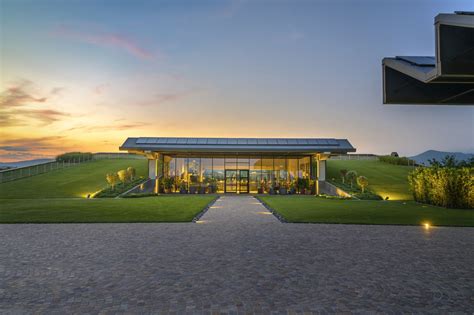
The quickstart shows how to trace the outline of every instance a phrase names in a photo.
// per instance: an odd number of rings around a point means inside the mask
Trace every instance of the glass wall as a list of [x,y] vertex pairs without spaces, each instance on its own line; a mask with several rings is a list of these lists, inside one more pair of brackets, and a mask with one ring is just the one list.
[[[208,156],[189,156],[185,157],[179,156],[165,155],[163,161],[163,171],[165,182],[167,192],[198,193],[224,193],[226,185],[226,170],[230,171],[234,170],[236,174],[241,174],[241,171],[249,170],[243,174],[248,174],[248,192],[253,193],[295,193],[302,192],[300,179],[310,180],[311,176],[311,160],[309,156],[251,156],[247,157],[237,156],[216,157]],[[228,180],[236,180],[234,177]],[[170,187],[170,182],[174,184]]]

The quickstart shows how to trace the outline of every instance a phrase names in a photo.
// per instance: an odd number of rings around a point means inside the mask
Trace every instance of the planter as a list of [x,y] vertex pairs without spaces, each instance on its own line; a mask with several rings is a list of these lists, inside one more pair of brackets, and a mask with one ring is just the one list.
[[280,195],[287,195],[287,189],[285,188],[280,188],[279,191]]
[[271,195],[275,195],[276,193],[274,189],[272,188],[270,188],[269,193]]
[[170,194],[172,191],[172,189],[170,188],[166,188],[165,191],[166,194]]
[[307,189],[306,191],[305,189],[305,195],[311,195],[312,194],[311,190]]
[[181,188],[179,192],[181,193],[179,194],[187,194],[188,193],[186,189],[185,188]]
[[206,187],[200,187],[199,190],[199,194],[205,194],[206,192]]
[[262,188],[258,188],[258,194],[263,194],[264,193],[264,189]]
[[197,187],[193,186],[192,185],[189,189],[189,193],[191,194],[195,194],[197,191]]

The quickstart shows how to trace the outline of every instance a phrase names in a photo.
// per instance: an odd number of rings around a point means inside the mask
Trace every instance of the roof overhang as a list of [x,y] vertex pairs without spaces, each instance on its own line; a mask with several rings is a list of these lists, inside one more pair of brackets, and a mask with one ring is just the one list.
[[382,62],[383,70],[383,104],[433,104],[456,105],[474,105],[474,14],[462,12],[456,14],[439,14],[435,19],[436,46],[435,57],[399,56],[392,58],[384,58]]
[[297,154],[315,154],[319,153],[332,154],[344,154],[350,152],[354,152],[357,150],[345,139],[312,139],[264,138],[177,138],[155,137],[143,137],[139,138],[128,138],[119,149],[141,154],[150,154],[150,152],[157,152],[165,154],[183,154],[187,153],[210,154],[280,154],[284,155]]

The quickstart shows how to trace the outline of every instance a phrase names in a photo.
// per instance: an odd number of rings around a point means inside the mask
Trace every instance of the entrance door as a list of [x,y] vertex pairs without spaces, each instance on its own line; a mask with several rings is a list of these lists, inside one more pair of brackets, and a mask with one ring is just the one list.
[[239,193],[249,193],[249,170],[239,170]]
[[237,183],[238,183],[237,179],[238,171],[236,170],[225,170],[225,183],[224,192],[227,193],[236,193],[237,191]]
[[249,193],[249,170],[225,170],[225,193]]

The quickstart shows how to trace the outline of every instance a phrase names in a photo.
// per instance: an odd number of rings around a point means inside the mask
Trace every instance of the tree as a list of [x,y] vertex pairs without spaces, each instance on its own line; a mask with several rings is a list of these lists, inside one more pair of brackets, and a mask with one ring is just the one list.
[[348,170],[346,169],[342,169],[341,168],[340,173],[342,180],[343,185],[345,182],[345,178],[347,174]]
[[117,173],[118,176],[120,181],[124,184],[128,181],[128,175],[127,171],[123,169],[124,170],[119,170]]
[[346,175],[346,178],[350,183],[352,189],[353,185],[353,184],[356,179],[358,175],[356,171],[353,170],[349,170],[351,171],[348,171]]
[[115,187],[115,186],[119,180],[119,178],[117,174],[115,173],[109,173],[106,175],[106,179],[109,184],[112,188],[113,191]]
[[366,187],[368,186],[369,182],[367,178],[368,177],[363,176],[359,176],[358,178],[357,176],[357,183],[361,188],[363,194],[364,192]]
[[133,181],[135,179],[136,173],[136,172],[135,168],[131,167],[128,167],[127,169],[127,173],[130,180]]

